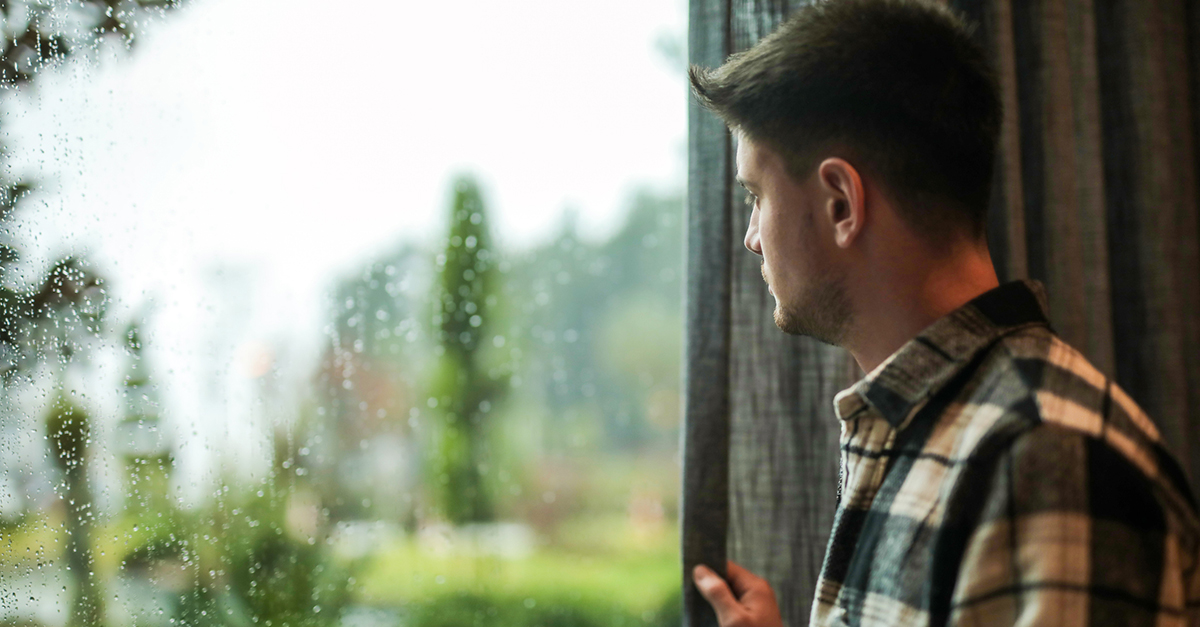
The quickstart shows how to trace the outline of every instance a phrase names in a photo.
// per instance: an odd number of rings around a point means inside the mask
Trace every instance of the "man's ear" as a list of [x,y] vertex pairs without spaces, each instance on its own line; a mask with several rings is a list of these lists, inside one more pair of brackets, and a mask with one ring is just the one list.
[[818,182],[825,197],[824,216],[832,225],[836,244],[841,248],[847,248],[857,239],[865,224],[866,215],[865,196],[862,180],[858,172],[851,164],[840,158],[827,158],[818,165]]

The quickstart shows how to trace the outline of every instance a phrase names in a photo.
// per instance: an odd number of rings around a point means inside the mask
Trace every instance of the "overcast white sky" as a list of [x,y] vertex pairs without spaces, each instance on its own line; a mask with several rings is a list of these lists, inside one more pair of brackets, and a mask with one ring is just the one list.
[[[584,3],[551,0],[431,2],[427,1],[191,0],[188,6],[149,28],[131,57],[63,67],[6,114],[4,141],[13,149],[16,172],[40,179],[44,192],[26,205],[15,227],[37,239],[42,256],[83,250],[111,281],[112,313],[117,320],[153,299],[149,335],[164,384],[184,424],[202,420],[187,409],[203,386],[225,354],[264,343],[311,359],[324,317],[322,295],[333,280],[405,240],[430,241],[443,231],[449,182],[456,172],[471,171],[482,179],[501,245],[522,248],[550,234],[566,206],[576,209],[583,232],[598,238],[614,229],[623,213],[625,200],[635,187],[679,188],[685,172],[686,88],[682,72],[663,59],[654,42],[662,37],[684,40],[686,17],[684,0],[612,0]],[[221,318],[237,318],[237,329],[214,329]],[[234,351],[216,345],[227,336],[239,337]],[[212,280],[215,268],[227,270],[224,281]]]
[[69,237],[116,260],[179,255],[180,245],[200,255],[255,261],[267,258],[311,268],[345,263],[402,238],[430,236],[440,230],[449,176],[456,171],[478,172],[488,189],[503,242],[524,245],[551,229],[564,206],[577,207],[586,231],[611,229],[627,192],[637,184],[677,185],[683,176],[684,80],[654,49],[657,36],[683,37],[685,17],[681,0],[620,0],[585,4],[551,0],[435,2],[276,0],[192,0],[192,5],[149,29],[132,58],[68,70],[30,99],[32,112],[18,116],[16,151],[44,162],[40,176],[57,178],[50,201],[78,221]]

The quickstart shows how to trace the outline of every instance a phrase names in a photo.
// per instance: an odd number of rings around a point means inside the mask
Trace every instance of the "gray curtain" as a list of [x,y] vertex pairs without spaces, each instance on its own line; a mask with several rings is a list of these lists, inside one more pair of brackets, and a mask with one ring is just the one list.
[[[1194,484],[1200,479],[1200,229],[1197,218],[1197,118],[1200,114],[1200,8],[1186,0],[954,0],[950,3],[979,25],[976,35],[992,54],[1000,74],[1006,111],[989,225],[992,255],[1003,279],[1030,277],[1046,283],[1055,330],[1122,385],[1151,415]],[[688,324],[683,529],[685,575],[694,563],[722,564],[728,556],[772,581],[787,625],[805,624],[836,503],[838,425],[832,411],[832,396],[861,374],[843,351],[779,333],[771,318],[772,302],[759,275],[758,260],[740,246],[748,217],[732,177],[731,141],[719,120],[690,103]],[[753,45],[803,2],[783,0],[691,0],[690,57],[693,64],[717,66],[730,54]],[[690,626],[716,624],[685,576],[685,615]]]

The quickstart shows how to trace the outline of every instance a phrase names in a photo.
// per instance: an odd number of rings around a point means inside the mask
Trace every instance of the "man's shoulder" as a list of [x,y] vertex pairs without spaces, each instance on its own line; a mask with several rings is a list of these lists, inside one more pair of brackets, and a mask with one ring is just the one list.
[[1161,437],[1156,427],[1143,410],[1117,383],[1100,371],[1081,353],[1045,327],[1036,326],[1022,329],[1000,339],[981,364],[980,383],[973,391],[976,402],[1006,405],[1035,422],[1046,422],[1097,436],[1107,429],[1116,429],[1126,437],[1141,442],[1157,442]]
[[1120,386],[1093,366],[1083,355],[1045,327],[1024,328],[1000,340],[981,363],[974,385],[964,391],[962,419],[980,435],[961,456],[986,465],[1003,456],[1014,471],[1026,472],[1043,487],[1058,486],[1070,491],[1070,486],[1095,485],[1097,481],[1125,479],[1152,489],[1163,506],[1189,523],[1199,533],[1195,497],[1181,468],[1162,443],[1160,434],[1147,414]]
[[[1171,479],[1169,468],[1178,469],[1168,455],[1151,465],[1136,461],[1141,453],[1131,455],[1108,437],[1054,421],[1023,421],[1025,427],[981,445],[981,452],[964,467],[950,498],[934,580],[944,582],[943,597],[963,623],[998,616],[1034,615],[1055,616],[1057,604],[1067,601],[1109,611],[1135,611],[1150,624],[1163,617],[1193,616],[1200,592],[1200,520],[1185,484]],[[937,578],[937,572],[954,576]]]

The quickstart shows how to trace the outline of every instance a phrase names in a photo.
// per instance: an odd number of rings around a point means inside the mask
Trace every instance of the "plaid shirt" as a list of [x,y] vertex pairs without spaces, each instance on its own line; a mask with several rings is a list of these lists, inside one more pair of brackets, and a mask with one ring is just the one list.
[[1116,385],[1050,331],[1040,284],[1015,281],[988,292],[930,326],[858,383],[837,395],[834,406],[842,424],[842,475],[838,508],[812,611],[812,625],[888,626],[903,625],[1200,625],[1200,518],[1181,469],[1164,449],[1156,429],[1136,404]]

